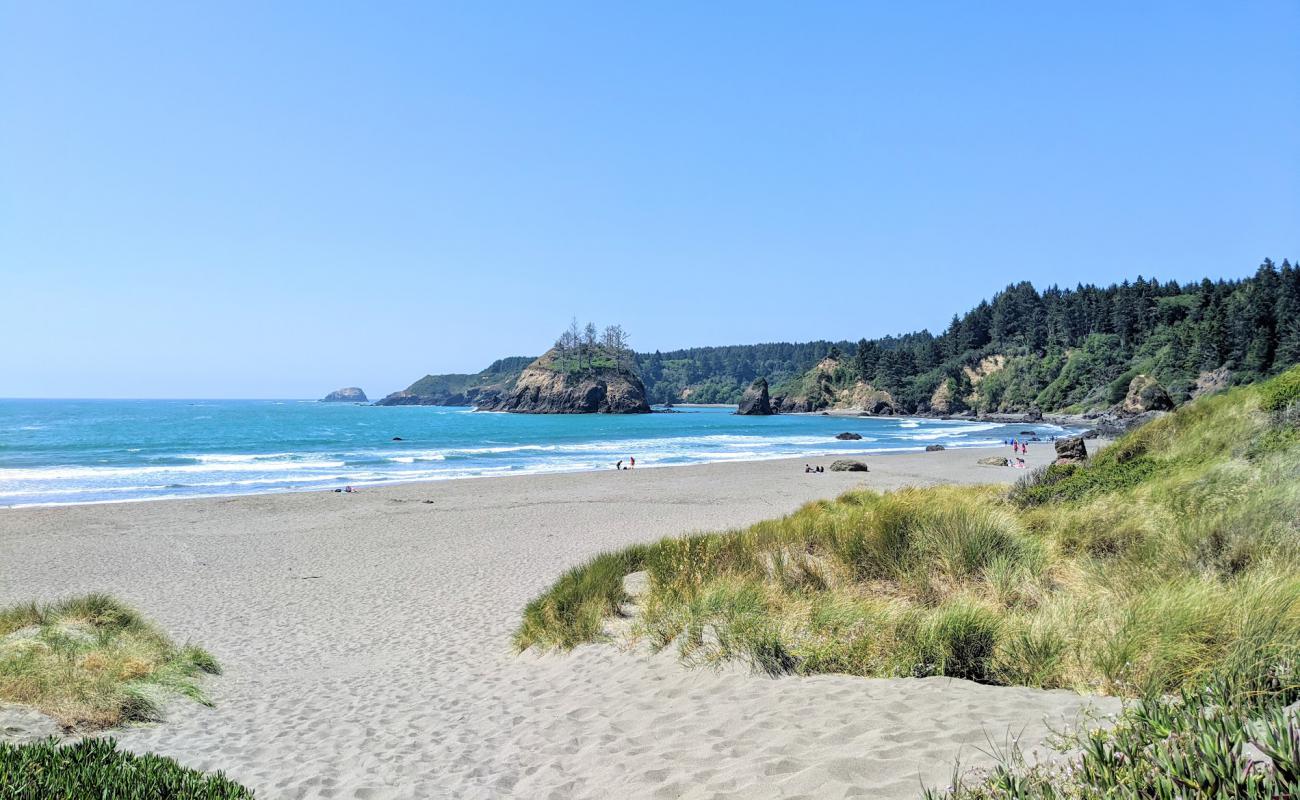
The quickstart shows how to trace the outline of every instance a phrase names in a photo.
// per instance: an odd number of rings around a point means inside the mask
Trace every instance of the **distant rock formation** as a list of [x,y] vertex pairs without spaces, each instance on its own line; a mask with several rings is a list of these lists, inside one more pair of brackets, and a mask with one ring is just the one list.
[[410,385],[407,389],[393,393],[374,403],[381,406],[426,405],[453,406],[474,406],[493,403],[503,394],[511,389],[522,370],[536,359],[532,357],[515,356],[497,360],[479,373],[427,375]]
[[1139,374],[1131,380],[1127,394],[1121,405],[1121,412],[1125,414],[1140,414],[1152,411],[1168,411],[1174,409],[1174,403],[1165,389],[1151,376],[1144,374]]
[[770,400],[768,383],[765,378],[760,377],[753,381],[742,396],[736,414],[741,415],[770,415],[774,413]]
[[1089,458],[1083,436],[1058,439],[1054,444],[1057,464],[1081,464]]
[[846,369],[842,358],[833,354],[827,356],[794,383],[786,386],[774,403],[777,412],[783,414],[817,412],[827,409],[859,411],[866,415],[890,415],[901,413],[901,408],[889,392],[877,389],[867,382],[845,378]]
[[835,438],[838,440],[860,440],[863,438],[861,434],[850,432],[844,432],[836,435]]
[[331,392],[322,398],[321,402],[339,402],[362,403],[369,401],[362,389],[357,387],[344,387]]
[[553,348],[526,367],[514,382],[513,388],[491,400],[475,403],[478,410],[546,414],[611,413],[650,413],[643,384],[638,376],[618,359],[600,354],[583,364]]

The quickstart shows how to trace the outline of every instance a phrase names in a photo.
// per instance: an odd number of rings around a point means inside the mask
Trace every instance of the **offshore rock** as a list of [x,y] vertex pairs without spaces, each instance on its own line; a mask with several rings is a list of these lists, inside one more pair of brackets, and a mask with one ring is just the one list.
[[322,398],[321,402],[346,402],[363,403],[369,400],[362,389],[358,387],[344,387],[331,392]]
[[475,404],[479,411],[500,411],[518,413],[557,414],[607,413],[618,414],[651,412],[642,382],[631,369],[620,364],[617,358],[595,355],[585,364],[576,356],[566,356],[553,348],[523,370],[509,391]]
[[769,387],[765,378],[760,377],[752,382],[743,395],[738,406],[737,415],[771,415],[775,413],[772,407],[769,395]]

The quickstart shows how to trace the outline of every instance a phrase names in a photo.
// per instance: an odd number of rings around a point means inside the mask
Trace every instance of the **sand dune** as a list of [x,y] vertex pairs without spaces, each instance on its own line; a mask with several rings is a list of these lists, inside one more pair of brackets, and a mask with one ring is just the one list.
[[[769,679],[734,670],[686,671],[671,656],[625,653],[610,645],[583,647],[568,655],[513,655],[508,640],[523,605],[565,569],[603,550],[659,536],[746,524],[862,484],[883,488],[944,481],[1011,480],[1021,472],[974,466],[980,450],[871,457],[872,473],[804,475],[801,460],[396,485],[352,495],[322,493],[0,511],[0,603],[94,590],[111,592],[141,608],[178,636],[204,644],[227,670],[210,684],[215,709],[175,703],[166,723],[118,732],[126,747],[169,754],[194,767],[223,770],[268,798],[583,797],[909,797],[950,777],[953,762],[988,763],[982,751],[1015,735],[1031,746],[1090,701],[1068,693],[987,687],[949,679],[881,680],[835,677]],[[1046,461],[1051,447],[1041,446],[1030,461]]]

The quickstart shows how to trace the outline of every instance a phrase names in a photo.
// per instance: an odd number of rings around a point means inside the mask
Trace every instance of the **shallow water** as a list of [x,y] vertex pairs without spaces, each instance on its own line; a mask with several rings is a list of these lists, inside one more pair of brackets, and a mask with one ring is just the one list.
[[[368,485],[389,482],[604,469],[635,456],[638,468],[711,462],[917,450],[929,444],[957,447],[991,446],[1030,428],[1026,425],[927,419],[804,416],[740,417],[727,408],[688,408],[675,413],[643,415],[524,415],[477,413],[465,407],[379,407],[291,400],[0,400],[0,506],[96,502],[258,493]],[[1031,427],[1045,437],[1062,433],[1062,428],[1041,423]],[[861,441],[839,441],[832,437],[843,430],[862,434]]]

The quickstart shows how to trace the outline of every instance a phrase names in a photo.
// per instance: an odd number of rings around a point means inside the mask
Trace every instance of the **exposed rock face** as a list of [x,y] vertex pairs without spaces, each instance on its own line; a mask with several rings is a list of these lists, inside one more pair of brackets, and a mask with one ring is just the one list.
[[769,395],[769,387],[765,378],[759,377],[747,388],[742,397],[737,410],[738,415],[770,415],[775,413],[772,407]]
[[1232,373],[1227,367],[1221,367],[1215,370],[1203,372],[1197,377],[1191,396],[1195,398],[1207,394],[1211,394],[1228,388],[1231,384]]
[[841,459],[833,462],[829,467],[830,471],[837,472],[869,472],[869,468],[865,463],[855,460]]
[[1054,443],[1057,458],[1055,463],[1062,464],[1074,463],[1079,465],[1089,458],[1083,436],[1069,438],[1059,439]]
[[949,381],[945,379],[940,382],[932,394],[929,401],[929,409],[930,413],[941,415],[951,414],[955,410],[955,406],[952,389]]
[[1173,409],[1174,404],[1167,392],[1153,377],[1141,373],[1131,380],[1128,391],[1120,410],[1126,414],[1139,414],[1151,411],[1167,411]]
[[331,392],[324,397],[321,402],[346,402],[363,403],[369,401],[363,390],[357,387],[344,387]]
[[860,380],[846,383],[844,367],[840,358],[827,356],[788,388],[773,402],[779,413],[806,413],[832,409],[853,411],[857,410],[869,415],[889,415],[901,413],[901,409],[889,393]]
[[836,435],[835,438],[838,440],[860,440],[863,438],[861,434],[850,432],[844,432]]
[[642,381],[628,368],[617,366],[591,366],[575,369],[565,368],[558,364],[556,351],[552,350],[525,368],[514,383],[514,388],[490,401],[475,404],[479,410],[524,413],[567,414],[582,413],[650,413]]
[[985,465],[1003,467],[1008,466],[1008,459],[1004,457],[987,457],[979,459],[978,464]]

